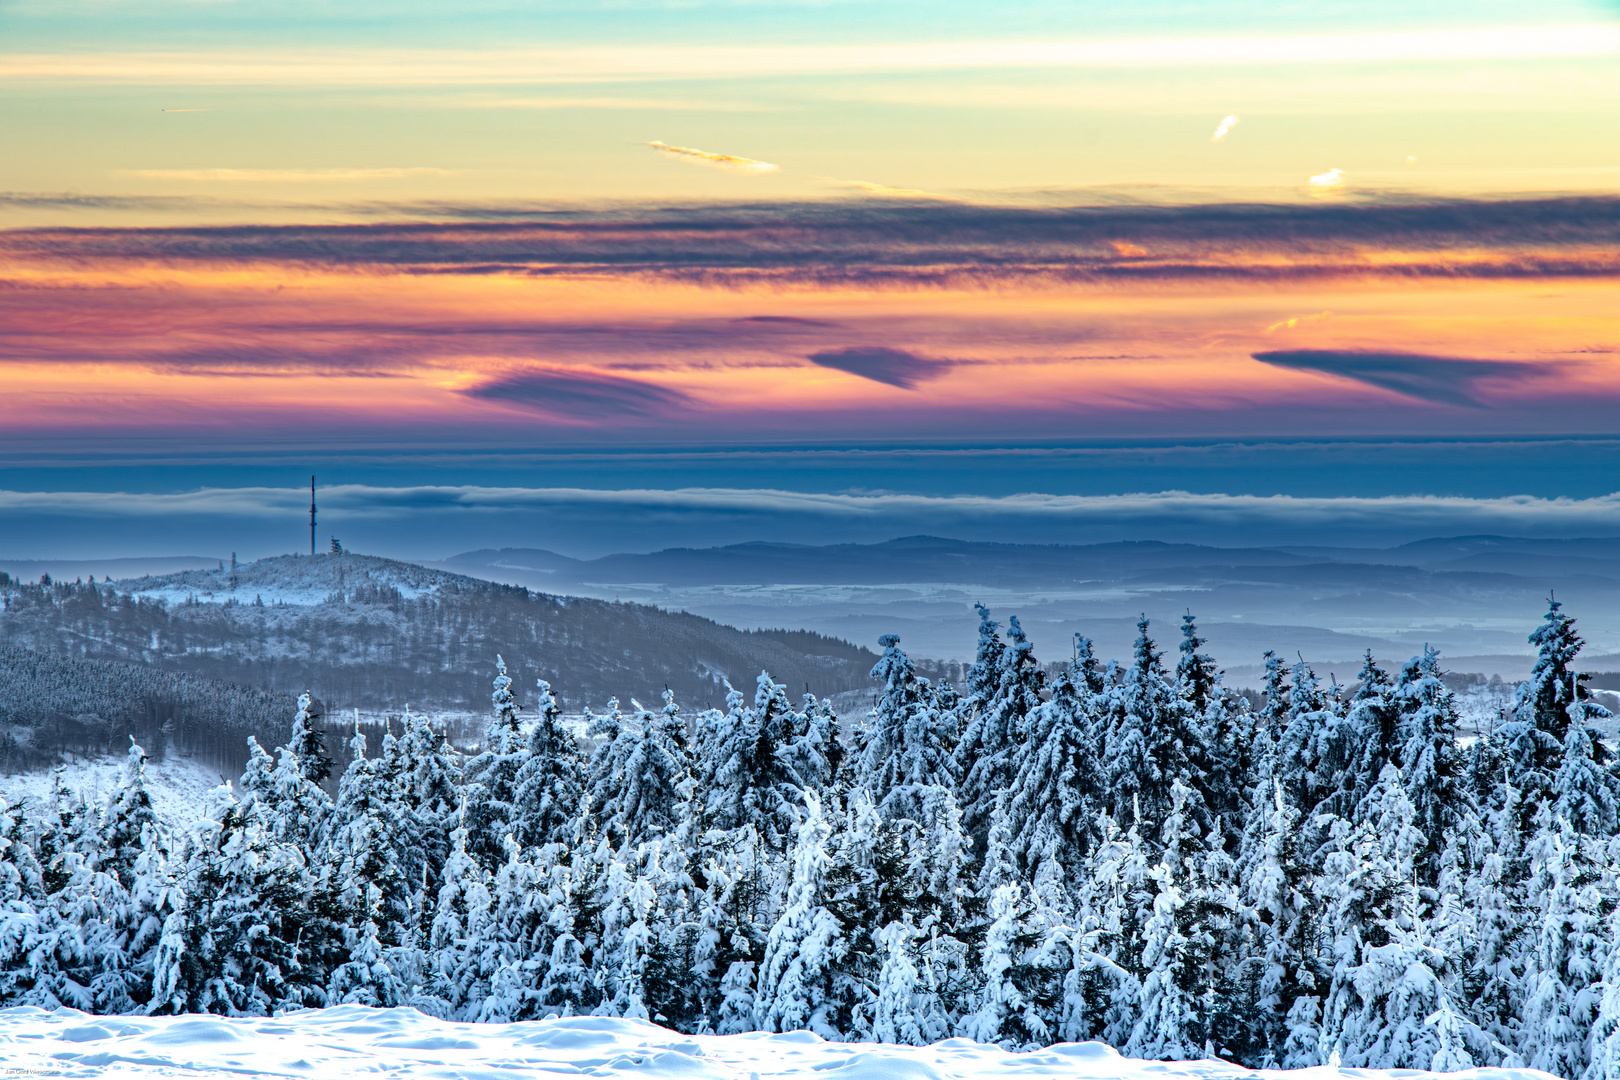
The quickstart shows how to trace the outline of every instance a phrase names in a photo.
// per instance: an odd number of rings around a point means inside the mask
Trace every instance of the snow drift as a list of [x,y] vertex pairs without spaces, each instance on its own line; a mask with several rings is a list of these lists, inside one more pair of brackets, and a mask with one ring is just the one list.
[[[7,1074],[79,1077],[344,1077],[364,1074],[385,1077],[669,1077],[684,1080],[761,1080],[796,1076],[821,1080],[951,1080],[1011,1076],[1026,1080],[1100,1078],[1219,1080],[1257,1075],[1225,1061],[1151,1062],[1125,1058],[1101,1042],[1063,1043],[1020,1054],[958,1038],[923,1047],[828,1042],[808,1032],[690,1037],[640,1020],[600,1017],[576,1017],[504,1024],[467,1024],[439,1021],[408,1008],[380,1009],[351,1005],[264,1018],[174,1017],[96,1017],[66,1008],[52,1011],[23,1007],[0,1010],[0,1040]],[[1400,1070],[1400,1080],[1443,1075],[1481,1080],[1547,1080],[1547,1074],[1529,1070],[1483,1068],[1449,1075]],[[1263,1074],[1325,1080],[1337,1076],[1364,1078],[1393,1077],[1395,1072],[1322,1068]]]

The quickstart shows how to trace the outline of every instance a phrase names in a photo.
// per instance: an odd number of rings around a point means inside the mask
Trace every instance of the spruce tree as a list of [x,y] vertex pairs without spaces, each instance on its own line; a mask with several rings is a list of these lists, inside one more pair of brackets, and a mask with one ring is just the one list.
[[758,679],[753,708],[742,708],[740,695],[706,749],[716,755],[706,792],[706,821],[710,827],[729,830],[751,824],[763,843],[774,852],[786,852],[793,843],[804,799],[805,783],[793,767],[791,750],[795,737],[795,715],[783,688],[762,671]]
[[1023,977],[1031,963],[1031,951],[1039,938],[1029,930],[1030,909],[1018,884],[1006,883],[995,886],[986,900],[986,926],[978,956],[978,992],[959,1026],[963,1034],[976,1041],[1003,1045],[1010,1049],[1023,1049],[1049,1041],[1049,1026]]
[[599,823],[600,835],[611,845],[623,852],[674,832],[685,820],[693,788],[684,753],[684,731],[678,744],[671,741],[675,734],[663,719],[639,706],[635,717],[620,730],[621,752],[614,754],[614,769],[597,793],[601,801],[593,800],[593,811]]
[[1357,679],[1357,687],[1346,708],[1344,722],[1336,726],[1331,737],[1323,741],[1319,765],[1326,775],[1319,811],[1347,819],[1355,817],[1355,807],[1377,782],[1386,764],[1400,764],[1405,742],[1400,724],[1400,707],[1395,700],[1393,685],[1387,673],[1379,667],[1368,649]]
[[485,967],[485,958],[499,942],[496,933],[491,890],[492,876],[469,850],[464,806],[452,831],[450,853],[444,865],[428,942],[433,992],[446,1003],[453,1016],[477,1017],[489,990],[489,977],[494,973]]
[[30,954],[39,923],[39,908],[45,897],[43,874],[28,839],[30,824],[23,804],[11,805],[0,795],[0,1002],[15,1003],[25,996],[33,984],[34,974]]
[[781,1032],[805,1029],[829,1039],[840,1039],[839,1008],[845,1004],[840,967],[850,947],[841,924],[827,906],[827,876],[831,862],[828,850],[833,831],[818,797],[810,792],[791,855],[791,874],[780,915],[769,933],[760,967],[755,995],[755,1023],[759,1030]]
[[[973,839],[976,850],[984,851],[998,797],[1014,780],[1018,754],[1027,738],[1030,714],[1041,704],[1044,676],[1029,639],[1014,616],[1008,626],[1009,645],[992,647],[981,639],[980,654],[1000,661],[992,689],[987,671],[980,671],[978,663],[970,675],[970,699],[974,710],[955,752],[956,766],[961,779],[958,791],[965,829]],[[981,607],[981,634],[994,635],[996,626]]]
[[1113,818],[1128,824],[1139,820],[1155,832],[1171,813],[1174,787],[1179,784],[1189,790],[1186,814],[1202,833],[1209,823],[1198,762],[1206,756],[1197,718],[1167,680],[1159,653],[1148,633],[1149,623],[1144,615],[1139,621],[1134,660],[1119,689],[1114,725],[1107,738],[1103,771],[1110,786]]
[[537,683],[539,704],[537,719],[528,736],[527,753],[516,775],[513,808],[517,836],[525,845],[534,846],[568,842],[574,828],[583,791],[582,768],[577,741],[560,723],[561,710],[548,682],[541,680]]
[[145,772],[146,755],[131,735],[122,777],[103,818],[98,863],[103,871],[114,875],[126,891],[135,887],[135,866],[146,847],[157,839],[160,824],[147,787]]
[[1437,652],[1426,647],[1423,654],[1404,665],[1393,695],[1399,714],[1400,764],[1415,815],[1414,826],[1426,836],[1426,851],[1418,858],[1419,881],[1431,887],[1438,882],[1441,854],[1447,841],[1470,815],[1462,773],[1463,763],[1456,736],[1458,717],[1453,693],[1441,681]]
[[1024,880],[1059,883],[1065,891],[1082,883],[1087,858],[1096,845],[1104,793],[1100,786],[1101,756],[1098,709],[1092,693],[1086,686],[1088,671],[1083,668],[1062,672],[1052,683],[1050,700],[1042,704],[1032,715],[1029,737],[1018,755],[1016,776],[1008,792],[1006,804],[1011,855]]
[[1307,823],[1333,788],[1333,781],[1322,769],[1325,748],[1333,743],[1340,716],[1335,698],[1322,685],[1309,665],[1302,661],[1294,666],[1292,685],[1283,727],[1277,742],[1275,770],[1285,795],[1301,813]]
[[916,676],[914,665],[900,647],[898,635],[889,634],[878,639],[885,651],[870,675],[883,686],[867,724],[865,743],[854,763],[855,783],[866,789],[885,818],[925,822],[924,808],[931,792],[954,787],[955,775],[946,720],[936,708],[930,684]]
[[1217,699],[1221,674],[1213,658],[1198,651],[1208,640],[1198,636],[1194,616],[1189,612],[1183,616],[1182,639],[1179,648],[1179,657],[1175,674],[1177,690],[1192,706],[1195,713],[1201,715]]
[[1469,1048],[1470,1036],[1479,1036],[1477,1028],[1464,1018],[1439,974],[1446,966],[1446,956],[1432,944],[1424,914],[1419,910],[1416,886],[1409,882],[1400,887],[1400,901],[1395,913],[1381,922],[1385,944],[1362,944],[1360,961],[1351,974],[1358,1000],[1339,1031],[1338,1046],[1343,1066],[1378,1069],[1428,1069],[1447,1072],[1473,1068],[1476,1062]]
[[1518,687],[1512,718],[1495,733],[1510,759],[1514,785],[1519,789],[1520,832],[1526,835],[1534,831],[1538,813],[1544,803],[1553,797],[1554,776],[1561,764],[1571,720],[1571,706],[1582,707],[1590,698],[1585,676],[1571,667],[1584,643],[1574,629],[1574,619],[1564,614],[1560,603],[1550,597],[1548,610],[1541,625],[1528,638],[1539,650],[1529,679]]
[[[325,747],[324,734],[311,711],[312,699],[306,691],[298,700],[298,709],[288,743],[280,747],[270,793],[259,800],[266,825],[278,840],[297,845],[306,863],[311,862],[325,841],[332,804],[324,785],[331,775],[332,761]],[[255,776],[262,763],[250,761]]]
[[777,868],[751,826],[728,832],[717,830],[707,834],[698,852],[701,862],[693,874],[699,890],[694,900],[696,926],[691,969],[703,1024],[718,1034],[731,1034],[754,1029],[756,973],[773,920],[772,904]]
[[1588,1067],[1578,1080],[1620,1080],[1620,905],[1616,905],[1609,917],[1606,935],[1610,946],[1602,973],[1596,1013],[1591,1030]]
[[1531,870],[1528,891],[1531,921],[1525,955],[1524,986],[1520,1019],[1522,1038],[1519,1050],[1527,1065],[1564,1077],[1579,1078],[1591,1064],[1592,1032],[1601,1000],[1601,980],[1612,941],[1606,940],[1605,909],[1613,906],[1613,873],[1606,875],[1606,843],[1579,833],[1570,822],[1543,808],[1539,829],[1529,847]]
[[278,838],[260,803],[238,804],[227,785],[214,791],[209,813],[192,831],[185,880],[186,906],[166,925],[157,960],[159,972],[149,1010],[155,1012],[209,1012],[227,1015],[268,1015],[286,1006],[325,1004],[325,948],[309,939],[325,934],[311,914],[312,879],[303,847],[296,837]]
[[457,755],[443,731],[436,731],[426,717],[406,710],[402,719],[402,734],[398,744],[400,763],[399,786],[405,814],[399,846],[400,868],[412,903],[411,930],[413,940],[423,946],[434,918],[434,906],[440,889],[442,869],[450,853],[450,833],[456,824],[460,800],[460,769]]
[[803,707],[796,716],[795,735],[789,754],[793,769],[806,788],[824,797],[835,790],[847,765],[848,754],[839,733],[839,722],[829,699],[818,699],[808,692],[803,699]]
[[503,659],[497,654],[496,673],[491,696],[492,712],[480,752],[469,760],[466,767],[468,797],[466,822],[468,851],[492,874],[498,869],[505,857],[504,838],[518,827],[514,812],[518,775],[525,761],[526,750],[518,704],[511,690],[512,682]]

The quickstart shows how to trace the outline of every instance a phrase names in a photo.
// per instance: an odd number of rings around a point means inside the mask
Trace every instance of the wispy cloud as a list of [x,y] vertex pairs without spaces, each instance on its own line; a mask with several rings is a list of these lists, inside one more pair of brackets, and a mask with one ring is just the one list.
[[950,366],[947,362],[926,358],[904,350],[885,347],[848,347],[814,353],[807,358],[816,365],[842,371],[873,381],[909,390],[926,380],[942,374]]
[[1236,115],[1228,115],[1221,120],[1214,132],[1210,141],[1219,141],[1225,138],[1230,132],[1240,121]]
[[118,170],[118,174],[146,179],[203,182],[288,183],[350,182],[383,179],[395,179],[419,176],[441,176],[454,175],[456,171],[432,167],[408,167],[402,168],[266,169],[212,168],[188,169],[144,169]]
[[596,46],[492,50],[320,49],[15,53],[0,55],[0,81],[68,81],[92,84],[233,85],[476,85],[772,77],[796,74],[1051,68],[1134,68],[1344,64],[1411,61],[1574,58],[1620,56],[1620,25],[1602,23],[1582,25],[1520,26],[1303,34],[1198,36],[1044,41],[717,46]]
[[464,391],[468,397],[511,405],[563,422],[592,423],[628,417],[644,418],[666,415],[686,408],[693,403],[688,395],[676,390],[643,381],[591,372],[567,370],[528,370],[514,373]]
[[1481,384],[1503,381],[1520,381],[1553,373],[1557,365],[1550,364],[1349,350],[1291,350],[1253,353],[1254,359],[1277,367],[1321,373],[1362,383],[1420,401],[1468,407],[1482,407],[1477,391]]
[[1263,333],[1269,336],[1281,331],[1294,329],[1303,324],[1315,323],[1332,317],[1332,312],[1325,310],[1321,312],[1298,316],[1291,316],[1273,323],[1264,328]]
[[732,320],[732,325],[801,328],[834,328],[840,324],[823,320],[815,320],[792,316],[768,316],[748,316]]
[[832,186],[858,192],[873,198],[909,201],[966,202],[961,198],[918,189],[897,187],[866,181],[820,177],[820,181]]
[[923,202],[826,202],[581,211],[535,209],[526,221],[512,208],[442,205],[439,215],[464,218],[432,225],[377,224],[0,231],[0,255],[21,262],[120,260],[207,264],[276,264],[383,269],[412,274],[649,275],[717,284],[776,281],[906,288],[1099,281],[1207,280],[1308,281],[1341,278],[1438,279],[1620,276],[1620,198],[1322,202],[1302,205],[1015,207]]
[[572,96],[530,97],[453,102],[458,107],[481,109],[550,110],[692,111],[703,112],[754,112],[769,111],[769,106],[755,103],[648,97]]
[[645,144],[659,152],[689,162],[744,173],[764,173],[777,171],[779,167],[774,164],[750,158],[701,150],[687,147],[668,144],[656,139]]

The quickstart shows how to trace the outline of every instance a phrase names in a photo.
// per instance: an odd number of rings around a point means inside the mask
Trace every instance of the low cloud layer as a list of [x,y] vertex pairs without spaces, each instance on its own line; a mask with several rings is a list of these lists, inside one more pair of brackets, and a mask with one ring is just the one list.
[[[383,487],[344,483],[320,489],[324,520],[358,550],[422,556],[481,546],[539,546],[581,554],[770,539],[818,543],[879,540],[913,534],[1078,543],[1141,538],[1238,547],[1286,543],[1386,545],[1445,535],[1620,536],[1620,493],[1582,499],[1430,497],[1328,498],[1202,494],[1172,491],[1105,496],[1027,494],[999,497],[799,491],[770,488],[538,488],[459,485]],[[31,549],[67,536],[59,557],[85,557],[146,550],[174,552],[177,534],[200,546],[214,536],[232,537],[215,546],[247,550],[250,536],[260,555],[307,542],[307,488],[208,488],[184,493],[0,491],[0,546],[18,558],[42,554]]]

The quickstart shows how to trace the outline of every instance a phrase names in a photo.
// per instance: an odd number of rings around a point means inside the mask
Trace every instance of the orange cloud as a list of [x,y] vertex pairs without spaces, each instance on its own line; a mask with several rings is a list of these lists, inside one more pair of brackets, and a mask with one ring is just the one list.
[[659,152],[688,162],[746,173],[764,173],[778,171],[778,165],[750,158],[701,150],[687,147],[668,144],[655,140],[645,144]]
[[[1600,425],[1620,398],[1620,374],[1591,348],[1620,336],[1603,224],[1526,236],[1535,211],[1485,219],[1458,211],[1453,239],[1413,231],[1423,215],[1390,211],[1387,237],[1336,205],[1289,219],[1289,242],[1249,220],[1165,215],[1009,215],[983,217],[954,206],[865,207],[846,219],[838,202],[778,217],[760,213],[725,230],[664,221],[652,227],[614,216],[536,226],[434,226],[0,233],[6,271],[0,294],[0,432],[124,427],[270,437],[300,425],[543,436],[552,431],[689,438],[696,432],[765,439],[799,431],[847,436],[894,430],[957,436],[976,429],[1057,436],[1112,429],[1186,431],[1189,421],[1345,431],[1431,426],[1452,378],[1473,415],[1450,421],[1516,431],[1586,408]],[[1284,343],[1290,359],[1255,362]],[[1104,239],[1125,229],[1143,243]],[[1513,375],[1511,401],[1496,391]]]

